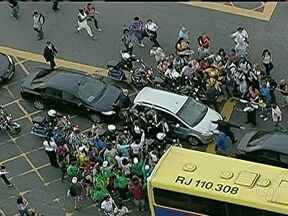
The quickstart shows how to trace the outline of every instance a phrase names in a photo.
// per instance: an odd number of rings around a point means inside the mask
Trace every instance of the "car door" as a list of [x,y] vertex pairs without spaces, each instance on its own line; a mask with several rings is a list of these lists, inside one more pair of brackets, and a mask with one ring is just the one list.
[[63,102],[62,95],[64,93],[60,90],[48,87],[49,88],[47,88],[43,91],[41,95],[44,100],[48,103],[55,104],[63,104],[64,100]]
[[258,151],[250,152],[249,155],[250,160],[261,163],[270,165],[279,166],[280,164],[279,158],[279,154],[276,152],[269,150],[256,150]]
[[287,169],[288,167],[288,155],[283,153],[281,153],[279,154],[280,166]]
[[185,125],[178,119],[172,115],[163,111],[158,111],[160,117],[164,117],[166,120],[170,128],[174,135],[182,139],[186,139],[191,133],[191,129],[190,129]]

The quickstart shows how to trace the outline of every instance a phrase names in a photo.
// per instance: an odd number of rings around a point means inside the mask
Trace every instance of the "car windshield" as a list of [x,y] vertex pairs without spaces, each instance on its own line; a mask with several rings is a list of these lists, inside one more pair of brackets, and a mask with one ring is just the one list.
[[[250,140],[247,146],[254,146],[258,144],[260,143],[255,140],[261,139],[266,135],[270,133],[268,131],[264,131],[260,130],[261,131],[257,131],[257,132]],[[257,142],[254,142],[255,141]]]
[[194,100],[193,98],[189,97],[188,99],[178,112],[177,115],[179,117],[188,124],[193,127],[194,126],[198,124],[203,118],[207,112],[208,108],[204,105]]
[[103,83],[99,81],[95,80],[88,80],[83,83],[80,84],[78,92],[79,96],[80,99],[86,103],[92,103],[98,100],[103,94],[106,88],[106,85]]

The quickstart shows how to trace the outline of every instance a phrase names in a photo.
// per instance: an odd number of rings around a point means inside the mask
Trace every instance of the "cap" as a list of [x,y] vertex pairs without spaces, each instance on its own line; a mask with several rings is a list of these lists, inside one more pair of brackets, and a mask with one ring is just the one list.
[[54,117],[55,117],[57,113],[55,110],[51,109],[52,110],[49,110],[47,114],[49,115],[47,116]]
[[149,170],[150,168],[150,166],[149,165],[145,165],[144,168],[145,170]]
[[108,166],[108,161],[104,161],[102,165],[103,165],[104,168]]
[[77,177],[73,177],[72,179],[72,183],[75,184],[76,184],[78,180]]
[[108,129],[109,131],[113,131],[116,130],[116,126],[114,124],[110,124],[109,126],[108,124]]
[[166,137],[166,134],[161,132],[160,132],[156,134],[156,138],[161,141]]
[[135,164],[138,164],[139,161],[138,158],[135,157],[133,160],[134,165]]

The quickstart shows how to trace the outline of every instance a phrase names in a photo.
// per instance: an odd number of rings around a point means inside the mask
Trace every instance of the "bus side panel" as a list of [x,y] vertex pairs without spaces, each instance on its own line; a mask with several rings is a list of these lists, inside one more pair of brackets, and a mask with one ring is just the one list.
[[171,209],[162,207],[154,206],[155,212],[155,216],[206,216],[202,214],[192,213],[187,213],[176,210]]

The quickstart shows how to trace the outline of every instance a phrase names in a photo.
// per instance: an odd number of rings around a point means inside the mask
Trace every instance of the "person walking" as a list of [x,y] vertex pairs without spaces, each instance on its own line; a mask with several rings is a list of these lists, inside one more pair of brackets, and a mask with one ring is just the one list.
[[145,36],[145,25],[143,21],[138,17],[135,17],[133,21],[129,26],[128,29],[129,29],[129,33],[134,35],[137,39],[138,43],[139,46],[143,47],[145,46],[143,42],[143,40]]
[[30,216],[29,209],[28,211],[28,206],[29,202],[22,196],[19,196],[17,199],[16,204],[17,202],[17,209],[20,215],[21,216]]
[[17,20],[19,16],[19,5],[17,0],[9,0],[8,3],[9,1],[9,5],[11,9],[11,16],[12,16]]
[[96,10],[95,6],[90,3],[87,3],[87,4],[84,8],[85,15],[88,17],[87,20],[88,21],[94,21],[95,28],[100,32],[103,30],[100,28],[99,27],[98,22],[96,18],[96,15],[98,15],[101,13],[97,11]]
[[88,17],[85,13],[83,9],[80,8],[79,10],[78,17],[78,25],[77,32],[78,32],[83,29],[85,29],[90,37],[90,38],[95,39],[91,29],[87,22]]
[[44,37],[43,26],[45,22],[45,18],[42,14],[37,11],[34,11],[33,16],[33,26],[34,32],[35,30],[38,34],[38,40],[42,40]]
[[47,41],[45,46],[43,55],[46,61],[50,63],[50,67],[52,71],[55,68],[56,64],[54,59],[56,54],[58,53],[57,49],[56,49],[52,43],[53,42]]
[[272,56],[269,50],[268,49],[264,49],[266,50],[263,50],[262,55],[262,63],[264,66],[266,71],[266,75],[269,76],[270,76],[270,73],[274,66],[272,62]]
[[14,186],[8,179],[6,175],[7,173],[8,175],[8,171],[7,171],[5,166],[3,165],[1,165],[0,170],[0,176],[3,180],[5,184],[9,187],[13,187]]
[[59,10],[58,3],[59,5],[59,0],[53,0],[52,9],[52,10],[56,12],[57,11]]
[[145,27],[146,34],[149,38],[152,43],[153,43],[153,47],[160,47],[160,45],[157,39],[157,33],[159,29],[158,25],[155,23],[154,23],[152,19],[148,19],[146,22]]
[[56,153],[57,146],[55,142],[54,142],[52,138],[46,138],[48,139],[44,140],[43,144],[45,151],[48,156],[51,166],[55,166],[53,167],[58,168],[59,166],[57,162],[57,158]]

